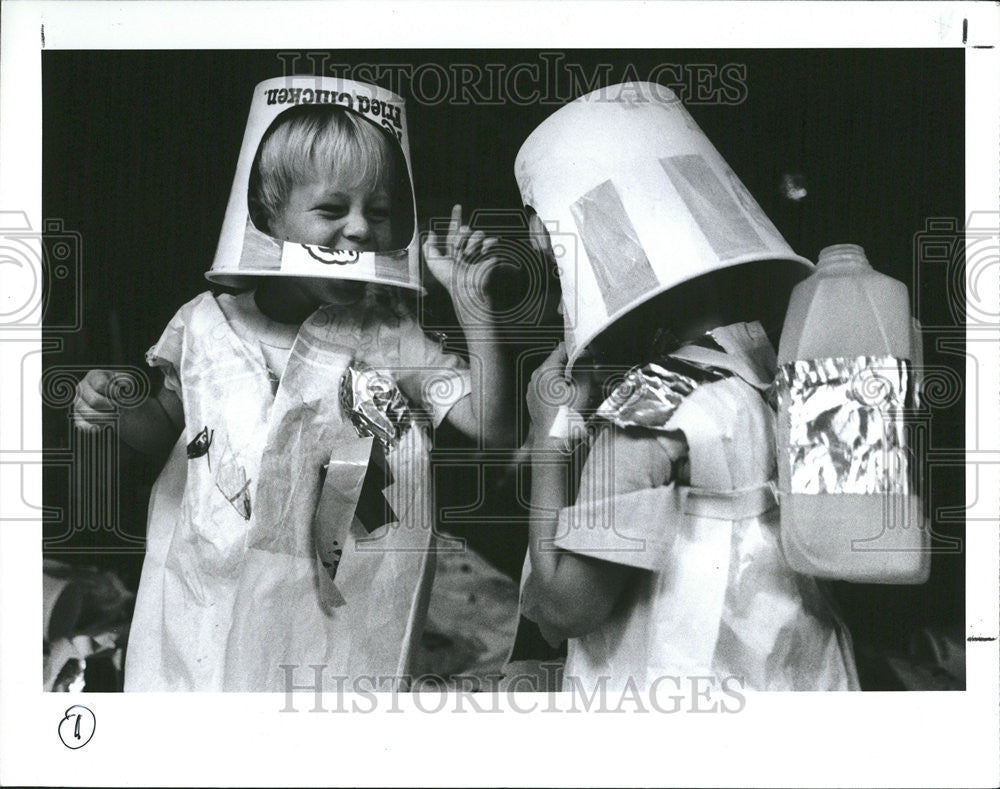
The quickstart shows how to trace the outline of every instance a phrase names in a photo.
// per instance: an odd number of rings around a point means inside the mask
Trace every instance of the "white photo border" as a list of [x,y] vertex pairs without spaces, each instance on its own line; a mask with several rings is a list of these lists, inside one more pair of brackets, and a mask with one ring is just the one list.
[[[102,694],[72,698],[40,691],[41,523],[4,521],[0,527],[0,689],[0,783],[11,785],[380,785],[571,784],[991,786],[1000,783],[996,749],[998,730],[998,517],[995,496],[983,505],[993,519],[967,531],[967,637],[987,639],[967,643],[967,691],[845,694],[757,694],[738,715],[547,715],[545,697],[518,697],[519,712],[503,699],[504,714],[475,713],[428,714],[407,697],[367,715],[313,713],[308,692],[295,714],[279,714],[286,700],[278,694]],[[159,3],[19,2],[3,4],[0,118],[0,211],[24,212],[33,228],[41,227],[41,50],[48,49],[232,49],[329,48],[332,40],[356,49],[406,47],[464,48],[609,47],[647,48],[748,47],[966,47],[966,206],[968,211],[998,212],[1000,60],[997,5],[977,3],[854,3],[420,2]],[[41,446],[41,419],[30,406],[39,399],[41,333],[0,334],[3,406],[0,410],[0,449],[11,463],[11,436],[22,436],[27,447]],[[1000,488],[1000,435],[995,408],[968,420],[967,446],[979,455],[967,465],[969,499]],[[1000,387],[997,360],[1000,328],[978,330],[988,341],[968,345],[982,379],[978,402],[993,404]],[[64,747],[56,732],[71,703],[87,703],[98,724],[93,741],[77,751]],[[978,291],[983,314],[999,315],[996,262]],[[9,500],[17,475],[2,474],[0,505]],[[40,501],[41,475],[29,479]]]

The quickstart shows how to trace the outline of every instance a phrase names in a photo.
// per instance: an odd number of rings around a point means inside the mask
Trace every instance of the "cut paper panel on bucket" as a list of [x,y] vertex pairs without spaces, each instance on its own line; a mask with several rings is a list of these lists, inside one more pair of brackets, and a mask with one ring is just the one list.
[[720,260],[726,260],[743,255],[767,251],[767,247],[756,232],[722,182],[700,155],[683,155],[659,159],[660,163],[704,235]]
[[279,241],[258,230],[248,218],[246,222],[242,250],[239,258],[238,269],[254,272],[277,271],[281,269],[282,246]]
[[592,269],[608,314],[612,316],[636,299],[659,285],[659,280],[653,270],[613,182],[608,180],[593,189],[574,203],[570,209]]
[[403,251],[384,254],[377,254],[374,261],[376,280],[381,281],[396,282],[404,284],[408,281],[410,274],[407,254]]

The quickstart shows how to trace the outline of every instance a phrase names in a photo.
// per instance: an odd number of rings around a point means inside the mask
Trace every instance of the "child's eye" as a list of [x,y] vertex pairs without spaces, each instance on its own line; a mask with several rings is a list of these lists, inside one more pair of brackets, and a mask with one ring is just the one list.
[[323,215],[334,218],[339,218],[343,216],[347,213],[346,207],[335,204],[325,204],[317,206],[316,210]]
[[373,220],[379,222],[388,220],[390,216],[390,211],[388,207],[378,206],[370,206],[367,212],[369,217]]

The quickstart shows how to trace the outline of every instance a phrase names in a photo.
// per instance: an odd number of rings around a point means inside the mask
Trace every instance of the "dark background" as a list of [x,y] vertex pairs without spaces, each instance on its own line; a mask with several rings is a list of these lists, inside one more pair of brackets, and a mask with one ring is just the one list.
[[[239,151],[252,88],[258,81],[284,74],[289,54],[231,51],[43,52],[43,213],[62,222],[62,236],[74,243],[77,278],[52,279],[47,295],[45,375],[119,365],[144,366],[142,357],[180,305],[208,287],[203,275],[211,263]],[[685,102],[695,119],[797,252],[813,260],[826,244],[860,243],[877,269],[910,285],[916,312],[926,326],[939,327],[925,335],[925,363],[964,376],[960,277],[945,263],[915,267],[915,242],[932,218],[951,218],[962,224],[964,208],[964,52],[937,50],[565,51],[563,63],[575,63],[589,76],[600,63],[613,63],[600,85],[648,75],[659,64],[744,64],[746,91],[739,103]],[[122,449],[112,479],[94,491],[94,449],[70,433],[66,398],[46,396],[44,408],[45,445],[53,458],[44,475],[46,556],[115,569],[135,589],[141,564],[146,502],[158,465]],[[452,204],[492,211],[521,206],[512,167],[519,145],[560,102],[483,105],[417,101],[405,84],[418,220],[446,216]],[[931,582],[918,588],[834,585],[862,658],[865,654],[900,650],[917,627],[962,628],[964,621],[964,555],[953,551],[933,558]],[[487,498],[448,528],[465,536],[503,570],[518,574],[526,545],[523,520],[502,472],[486,479]],[[328,63],[541,64],[538,51],[375,51],[330,53]],[[929,409],[929,447],[963,449],[965,401],[960,394]],[[964,467],[937,467],[929,477],[931,511],[964,505]],[[450,468],[438,492],[440,506],[475,504],[480,484],[471,459],[465,468]],[[786,198],[780,187],[784,174],[802,175],[809,194],[799,202]],[[934,516],[934,530],[945,537],[963,537],[964,525]],[[876,668],[861,668],[867,687],[891,687]],[[476,516],[511,515],[507,525],[476,525]],[[448,308],[432,295],[428,310],[447,324]],[[301,58],[296,73],[313,73],[317,61]],[[441,435],[441,446],[462,447],[454,436]],[[78,314],[79,328],[62,331]]]

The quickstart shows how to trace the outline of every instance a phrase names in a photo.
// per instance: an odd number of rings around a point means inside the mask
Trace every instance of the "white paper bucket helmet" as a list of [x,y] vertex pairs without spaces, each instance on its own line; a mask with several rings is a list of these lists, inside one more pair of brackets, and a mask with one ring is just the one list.
[[[259,277],[305,277],[362,281],[420,290],[419,257],[408,136],[404,103],[398,95],[379,87],[338,78],[311,76],[290,76],[265,80],[254,88],[247,125],[214,262],[206,277],[213,283],[240,288],[251,287]],[[380,193],[369,210],[367,199],[363,216],[377,225],[378,231],[360,241],[344,242],[294,236],[298,230],[271,234],[287,205],[312,213],[327,211],[326,217],[336,217],[344,205],[326,205],[327,199],[344,185]],[[304,203],[291,191],[301,184],[306,188]]]
[[598,335],[620,318],[659,294],[704,275],[757,261],[790,287],[812,271],[812,263],[796,255],[672,91],[655,83],[628,83],[610,86],[580,97],[557,111],[531,133],[515,157],[515,176],[524,204],[538,214],[548,231],[560,278],[569,368]]

